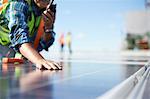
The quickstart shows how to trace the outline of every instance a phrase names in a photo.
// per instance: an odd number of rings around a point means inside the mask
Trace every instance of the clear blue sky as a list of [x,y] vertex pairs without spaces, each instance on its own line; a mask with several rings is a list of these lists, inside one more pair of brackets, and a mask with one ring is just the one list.
[[144,4],[145,0],[56,0],[57,6],[57,16],[55,26],[55,30],[57,34],[56,37],[56,41],[53,47],[52,48],[59,49],[58,38],[59,37],[61,32],[62,33],[72,32],[72,46],[74,50],[116,50],[120,49],[120,46],[122,41],[125,36],[124,29],[125,31],[124,20],[125,16],[127,12],[132,11],[139,10],[143,10],[145,9]]

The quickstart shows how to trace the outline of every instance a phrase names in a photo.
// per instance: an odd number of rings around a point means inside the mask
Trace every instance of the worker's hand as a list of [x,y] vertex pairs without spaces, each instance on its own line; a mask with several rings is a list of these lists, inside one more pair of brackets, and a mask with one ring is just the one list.
[[55,70],[61,70],[62,68],[62,66],[59,66],[61,65],[53,61],[49,61],[44,59],[40,59],[37,63],[36,66],[38,69],[42,69]]
[[43,12],[42,16],[44,21],[44,25],[45,29],[49,29],[52,28],[53,25],[55,21],[55,13],[53,12],[48,8]]

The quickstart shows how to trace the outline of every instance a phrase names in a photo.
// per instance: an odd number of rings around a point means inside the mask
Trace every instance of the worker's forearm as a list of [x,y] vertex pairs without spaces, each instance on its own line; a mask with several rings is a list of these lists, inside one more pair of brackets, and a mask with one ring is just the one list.
[[21,45],[20,49],[19,49],[22,55],[32,62],[36,64],[40,59],[43,59],[43,57],[32,47],[30,43],[25,43]]

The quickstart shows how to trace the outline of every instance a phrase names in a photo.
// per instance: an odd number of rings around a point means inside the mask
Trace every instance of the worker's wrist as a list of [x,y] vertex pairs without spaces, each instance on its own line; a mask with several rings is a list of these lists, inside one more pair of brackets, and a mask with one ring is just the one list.
[[51,28],[50,28],[44,27],[44,32],[46,33],[50,33],[54,30]]

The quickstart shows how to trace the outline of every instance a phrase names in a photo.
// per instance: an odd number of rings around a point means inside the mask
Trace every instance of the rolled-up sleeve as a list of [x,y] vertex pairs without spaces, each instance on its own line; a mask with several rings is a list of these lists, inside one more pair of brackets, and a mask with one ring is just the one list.
[[10,48],[11,46],[14,50],[19,51],[19,46],[24,43],[29,42],[30,42],[28,29],[27,20],[28,7],[27,4],[26,4],[22,2],[11,2],[9,8],[9,10],[7,12],[7,17],[9,21],[8,28],[9,26],[10,31],[9,36],[11,43]]

